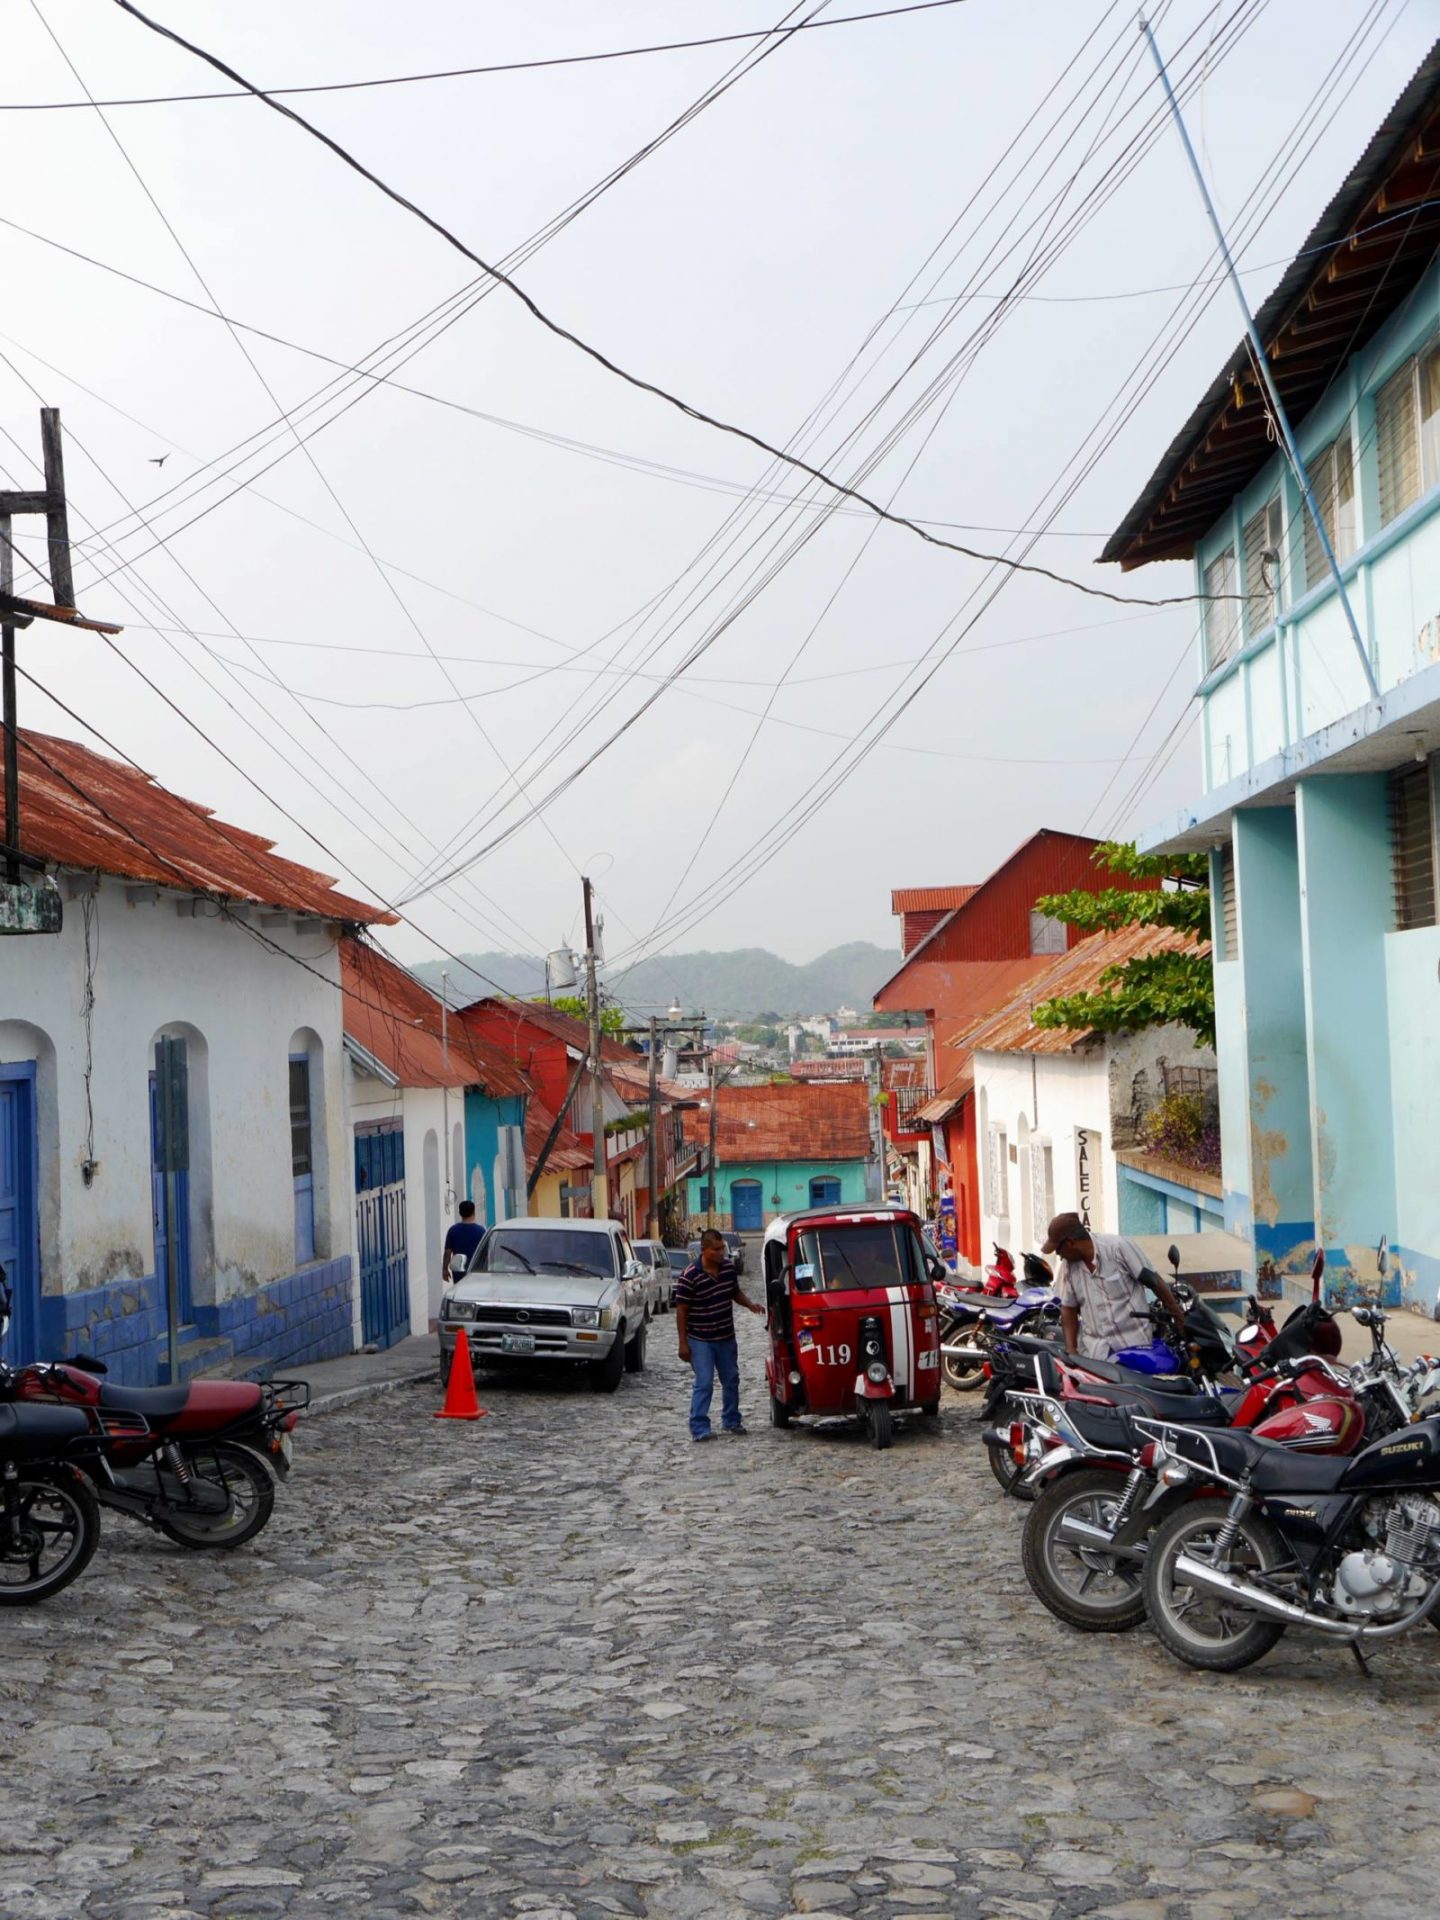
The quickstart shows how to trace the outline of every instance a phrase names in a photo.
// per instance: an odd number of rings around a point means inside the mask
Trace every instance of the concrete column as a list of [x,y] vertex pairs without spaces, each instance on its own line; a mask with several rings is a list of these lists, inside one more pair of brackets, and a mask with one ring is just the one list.
[[1315,1221],[1327,1258],[1327,1281],[1343,1293],[1347,1280],[1370,1286],[1375,1277],[1374,1248],[1382,1232],[1396,1238],[1393,1117],[1385,948],[1394,913],[1387,783],[1383,775],[1328,776],[1303,779],[1296,794]]
[[[1239,955],[1229,956],[1216,969],[1227,1226],[1253,1235],[1258,1259],[1270,1258],[1283,1273],[1307,1271],[1313,1254],[1315,1208],[1297,816],[1289,807],[1241,810],[1234,817],[1233,842],[1239,933]],[[1232,1189],[1231,1147],[1237,1136],[1243,1141],[1244,1196]]]

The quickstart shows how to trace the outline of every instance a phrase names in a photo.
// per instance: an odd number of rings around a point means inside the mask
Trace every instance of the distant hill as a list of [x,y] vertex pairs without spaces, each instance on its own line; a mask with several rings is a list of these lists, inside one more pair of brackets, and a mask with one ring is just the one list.
[[[843,1004],[868,1012],[874,992],[900,965],[897,952],[865,941],[838,946],[803,965],[792,964],[762,948],[695,952],[645,960],[613,982],[602,972],[608,996],[633,1009],[646,1011],[669,1004],[677,996],[687,1011],[698,1008],[718,1017],[745,1018],[768,1012],[784,1015],[828,1012]],[[449,963],[451,996],[465,1001],[500,987],[513,994],[536,994],[545,979],[542,957],[490,952],[459,956],[475,971],[467,976]],[[422,962],[414,971],[438,987],[442,962]]]

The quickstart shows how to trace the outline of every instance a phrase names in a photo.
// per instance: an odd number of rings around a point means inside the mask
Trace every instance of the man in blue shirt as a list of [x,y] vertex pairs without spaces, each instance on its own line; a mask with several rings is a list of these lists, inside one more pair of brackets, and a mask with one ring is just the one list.
[[718,1372],[722,1387],[722,1424],[726,1434],[744,1434],[739,1405],[739,1372],[733,1306],[737,1300],[752,1313],[763,1314],[764,1308],[744,1294],[723,1236],[712,1228],[701,1235],[700,1258],[685,1270],[674,1290],[679,1358],[693,1365],[695,1376],[689,1420],[692,1439],[698,1442],[712,1439],[710,1412],[715,1377]]
[[447,1285],[465,1273],[486,1231],[475,1219],[475,1204],[466,1199],[459,1204],[459,1220],[447,1230],[442,1259],[442,1285]]

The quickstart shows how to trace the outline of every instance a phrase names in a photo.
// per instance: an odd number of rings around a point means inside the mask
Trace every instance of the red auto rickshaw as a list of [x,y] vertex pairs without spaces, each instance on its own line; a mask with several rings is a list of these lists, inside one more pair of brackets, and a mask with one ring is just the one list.
[[885,1205],[830,1205],[778,1217],[766,1230],[762,1253],[770,1344],[766,1367],[772,1425],[785,1428],[798,1419],[861,1418],[877,1450],[891,1445],[894,1414],[939,1415],[941,1386],[938,1315],[933,1280],[945,1268],[925,1252],[918,1215],[906,1209]]

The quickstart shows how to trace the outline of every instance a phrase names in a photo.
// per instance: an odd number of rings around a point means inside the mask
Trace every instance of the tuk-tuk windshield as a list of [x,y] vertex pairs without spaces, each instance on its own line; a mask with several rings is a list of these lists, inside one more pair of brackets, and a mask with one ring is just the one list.
[[922,1283],[927,1275],[915,1231],[907,1222],[871,1222],[819,1226],[800,1233],[796,1262],[797,1269],[810,1267],[813,1290],[856,1290]]

